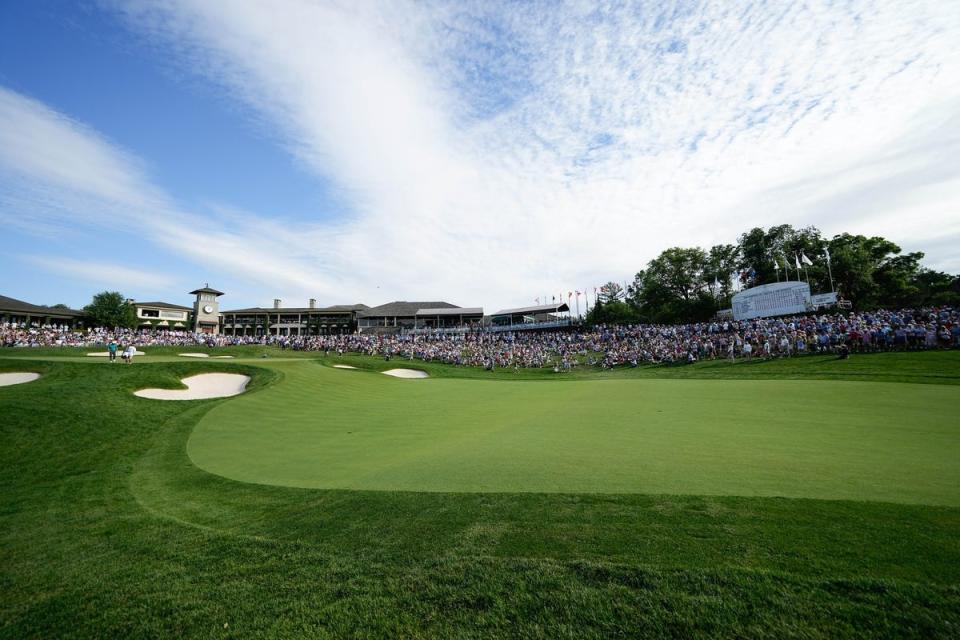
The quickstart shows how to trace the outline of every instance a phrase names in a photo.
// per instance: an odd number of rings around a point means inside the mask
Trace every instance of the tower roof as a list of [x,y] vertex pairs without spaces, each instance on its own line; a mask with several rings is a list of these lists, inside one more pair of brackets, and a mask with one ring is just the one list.
[[205,283],[205,287],[194,290],[189,293],[195,295],[197,294],[206,293],[214,294],[216,296],[224,295],[224,293],[215,289],[209,287],[208,283]]

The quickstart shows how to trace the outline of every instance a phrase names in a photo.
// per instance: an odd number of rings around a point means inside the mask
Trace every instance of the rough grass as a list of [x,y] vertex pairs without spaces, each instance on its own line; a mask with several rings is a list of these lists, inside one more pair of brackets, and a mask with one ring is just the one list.
[[[233,400],[165,403],[132,398],[130,390],[146,386],[174,386],[184,374],[213,370],[249,372],[253,394],[279,381],[285,373],[241,363],[177,362],[124,366],[82,362],[0,361],[0,370],[38,370],[46,375],[38,382],[0,389],[0,636],[5,637],[552,637],[956,637],[960,624],[960,518],[959,508],[868,502],[772,498],[585,494],[468,494],[311,490],[246,484],[211,475],[194,466],[185,453],[190,432],[208,410]],[[893,376],[891,360],[871,355],[883,370],[858,375]],[[938,360],[931,368],[933,376],[959,362]],[[922,365],[911,365],[910,377],[922,377]]]

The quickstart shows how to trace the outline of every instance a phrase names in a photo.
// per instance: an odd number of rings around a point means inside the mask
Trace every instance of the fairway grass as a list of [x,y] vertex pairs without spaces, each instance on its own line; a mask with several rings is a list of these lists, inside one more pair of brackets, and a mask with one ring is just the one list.
[[493,381],[434,379],[411,386],[370,373],[347,376],[307,360],[274,365],[284,374],[283,382],[252,396],[218,406],[201,419],[188,443],[188,452],[194,463],[210,472],[240,481],[301,487],[396,491],[641,493],[801,497],[960,505],[960,386],[784,380],[661,380]]
[[[662,637],[953,638],[960,627],[960,511],[947,485],[956,474],[956,384],[960,353],[855,358],[848,370],[815,358],[779,363],[608,372],[589,379],[546,381],[535,374],[496,374],[424,364],[430,380],[397,380],[374,373],[390,364],[360,357],[337,360],[362,370],[343,372],[296,354],[229,360],[179,358],[174,350],[122,367],[92,360],[0,358],[0,372],[31,370],[43,375],[33,383],[0,389],[0,638],[103,637],[546,637],[553,638]],[[313,452],[355,474],[350,482],[400,480],[425,488],[462,445],[485,471],[462,469],[452,483],[500,474],[489,482],[516,483],[523,465],[505,465],[506,452],[516,450],[529,467],[523,482],[555,483],[557,464],[580,483],[596,475],[606,484],[637,481],[607,462],[623,448],[646,469],[642,493],[562,492],[484,488],[469,492],[303,488],[239,481],[201,469],[190,457],[207,424],[229,426],[224,413],[265,397],[277,412],[299,401],[306,430],[316,430],[333,453]],[[228,399],[160,403],[132,396],[140,387],[179,388],[181,378],[213,371],[251,376],[247,394]],[[377,425],[360,447],[321,417],[340,401]],[[716,469],[706,469],[712,452],[728,460],[721,467],[741,495],[658,493],[652,482],[696,486],[717,483]],[[499,387],[525,420],[500,431],[485,430],[483,416],[499,417],[488,391]],[[770,497],[792,474],[826,495],[855,488],[857,499]],[[710,414],[701,398],[728,399],[726,421],[685,431],[680,416]],[[396,405],[430,419],[429,429],[394,442]],[[454,432],[445,441],[440,424],[477,415],[477,441]],[[645,417],[620,433],[603,421],[608,410]],[[363,475],[370,460],[347,459],[366,450],[395,463]],[[465,408],[437,405],[436,390],[456,395]],[[614,441],[592,460],[586,439]],[[905,377],[920,384],[828,381],[838,379],[889,380]],[[802,420],[777,415],[800,403],[807,409]],[[771,442],[792,438],[793,460]],[[760,413],[773,427],[743,428]],[[580,421],[594,426],[585,436],[573,428]],[[533,465],[538,446],[550,464]],[[768,390],[788,396],[767,402]],[[441,439],[435,449],[425,448],[426,439]],[[586,459],[595,473],[576,470]],[[795,485],[784,496],[804,495]],[[829,482],[837,468],[843,481]]]

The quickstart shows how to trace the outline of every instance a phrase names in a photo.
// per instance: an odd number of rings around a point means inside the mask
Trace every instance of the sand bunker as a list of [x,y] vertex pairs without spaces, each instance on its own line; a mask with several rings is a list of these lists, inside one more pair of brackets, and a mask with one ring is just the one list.
[[387,370],[382,372],[383,374],[399,378],[414,379],[420,379],[429,377],[427,373],[423,371],[410,369],[398,368],[396,369]]
[[338,364],[334,364],[333,366],[334,368],[343,369],[356,369],[356,367],[349,365]]
[[31,382],[41,377],[40,374],[32,372],[14,372],[12,373],[0,373],[0,386],[7,386]]
[[206,353],[181,353],[177,355],[183,357],[204,358],[227,359],[235,358],[231,355],[222,355],[212,356]]
[[142,389],[133,393],[140,397],[162,400],[188,400],[216,398],[233,396],[244,392],[250,379],[247,375],[219,373],[208,373],[195,375],[184,378],[180,381],[189,388],[185,390],[157,389]]
[[[86,356],[91,357],[108,357],[110,352],[94,352],[92,353],[87,353]],[[134,356],[142,356],[147,355],[143,352],[135,349]],[[118,350],[117,355],[118,359],[120,357],[122,352]]]

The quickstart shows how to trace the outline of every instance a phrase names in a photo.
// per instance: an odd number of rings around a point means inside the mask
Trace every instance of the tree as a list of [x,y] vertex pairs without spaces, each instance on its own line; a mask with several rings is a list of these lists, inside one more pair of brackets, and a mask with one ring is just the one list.
[[710,284],[707,254],[701,249],[675,247],[666,250],[648,263],[647,268],[638,274],[632,287],[630,300],[635,304],[640,315],[649,321],[658,323],[695,321],[709,318],[717,310],[717,302],[710,290]]
[[[749,285],[799,279],[809,281],[812,293],[829,292],[831,284],[826,254],[829,248],[834,283],[838,292],[861,309],[949,304],[960,304],[960,279],[956,276],[924,269],[921,264],[924,254],[919,252],[902,254],[899,246],[881,237],[868,237],[843,233],[826,241],[816,227],[795,228],[784,223],[767,229],[755,228],[741,235],[736,245],[726,244],[715,245],[707,253],[703,249],[675,247],[665,250],[636,275],[625,291],[618,283],[610,282],[602,288],[595,308],[588,317],[588,322],[616,322],[615,318],[628,317],[652,323],[693,322],[709,319],[719,309],[731,306],[731,273],[748,270],[755,274]],[[796,265],[799,260],[802,264],[798,274]]]
[[625,293],[622,286],[615,282],[611,281],[600,287],[597,299],[603,302],[609,302],[619,300],[624,297]]
[[719,282],[719,290],[713,292],[720,306],[729,306],[732,293],[732,287],[731,276],[738,268],[741,258],[740,246],[728,244],[720,244],[711,248],[707,256],[705,275],[710,284],[714,282]]
[[870,309],[880,306],[917,304],[926,302],[919,297],[920,290],[915,283],[921,269],[919,262],[923,256],[922,252],[900,255],[901,249],[898,245],[881,237],[868,237],[844,233],[834,237],[829,244],[834,276],[839,292],[854,303],[857,308]]
[[914,284],[918,290],[917,294],[918,304],[947,305],[960,306],[960,276],[953,276],[946,273],[927,269],[921,269],[914,279]]
[[[753,285],[766,284],[779,280],[797,279],[796,262],[799,256],[804,255],[814,263],[801,270],[799,277],[802,281],[809,278],[813,292],[827,290],[829,282],[823,251],[827,244],[816,227],[810,227],[795,229],[790,225],[785,224],[772,227],[765,231],[760,228],[755,228],[739,237],[739,247],[741,258],[738,266],[740,270],[753,269],[756,275]],[[780,267],[779,274],[775,264]]]
[[623,301],[615,299],[605,302],[599,299],[587,315],[585,321],[588,325],[605,324],[632,324],[639,322],[639,318],[633,306]]
[[701,248],[682,248],[676,247],[665,250],[647,265],[645,281],[673,297],[681,300],[688,301],[707,289],[707,256]]
[[920,262],[924,254],[919,252],[888,256],[878,264],[874,273],[874,279],[879,290],[878,303],[882,306],[893,306],[904,307],[911,306],[919,302],[919,289],[917,285],[917,278],[921,270]]
[[137,319],[134,307],[127,303],[126,299],[120,292],[109,292],[105,291],[95,295],[90,304],[83,309],[86,314],[96,326],[111,328],[136,328]]

